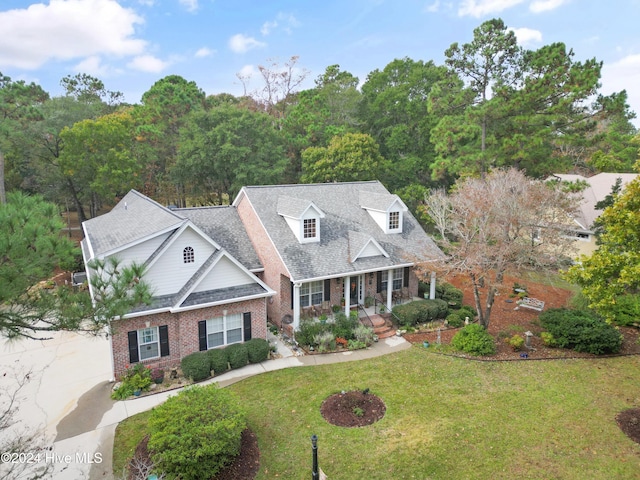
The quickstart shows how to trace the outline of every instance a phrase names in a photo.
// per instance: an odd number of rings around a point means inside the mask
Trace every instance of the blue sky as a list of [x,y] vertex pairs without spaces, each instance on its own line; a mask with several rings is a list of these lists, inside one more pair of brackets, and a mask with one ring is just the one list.
[[236,74],[241,73],[249,77],[248,90],[259,87],[257,66],[270,64],[270,59],[282,64],[295,55],[300,56],[296,66],[309,72],[303,87],[312,87],[314,79],[330,65],[335,64],[359,77],[362,83],[373,69],[382,69],[395,58],[406,57],[443,64],[445,50],[454,42],[464,43],[471,40],[473,29],[489,18],[500,17],[515,31],[521,45],[534,49],[560,40],[575,51],[575,60],[594,58],[604,62],[601,91],[606,94],[626,88],[632,109],[640,115],[640,0],[469,0],[328,0],[318,1],[286,0],[22,0],[3,0],[0,4],[0,72],[13,78],[39,83],[53,96],[63,93],[59,83],[64,76],[83,72],[100,78],[108,89],[124,92],[127,102],[137,103],[154,82],[167,75],[177,74],[194,81],[208,94],[227,92],[238,96],[244,92]]

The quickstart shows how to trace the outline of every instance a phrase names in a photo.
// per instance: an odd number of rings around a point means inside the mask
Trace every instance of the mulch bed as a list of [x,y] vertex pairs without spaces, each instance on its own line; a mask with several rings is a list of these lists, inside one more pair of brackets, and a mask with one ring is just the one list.
[[624,433],[637,443],[640,443],[640,408],[632,408],[619,413],[616,417],[616,421],[618,425]]
[[331,395],[325,399],[321,406],[320,410],[323,417],[330,423],[337,426],[346,427],[360,427],[372,424],[384,417],[386,410],[386,406],[382,400],[377,396],[368,392],[360,391],[349,391]]
[[[488,330],[496,340],[497,353],[491,356],[473,357],[460,354],[460,356],[486,361],[511,360],[522,360],[519,352],[514,351],[507,341],[509,337],[529,331],[534,335],[531,339],[531,349],[524,349],[529,359],[588,358],[600,358],[612,356],[640,354],[640,344],[637,343],[640,333],[638,329],[631,327],[619,327],[624,338],[620,353],[613,355],[597,355],[576,352],[572,350],[546,347],[542,341],[540,334],[543,330],[538,321],[539,312],[524,308],[515,311],[517,298],[511,298],[513,283],[525,284],[530,297],[536,298],[545,302],[544,310],[568,306],[568,302],[572,294],[569,290],[531,282],[507,276],[494,302]],[[469,281],[461,277],[453,277],[446,280],[463,291],[463,303],[467,305],[476,305]],[[425,340],[432,344],[436,344],[437,332],[418,332],[420,333],[405,334],[405,338],[412,343],[422,344]],[[441,330],[441,344],[448,344],[459,329]],[[486,290],[481,297],[483,305],[486,298]]]
[[[260,464],[260,453],[256,436],[249,428],[242,432],[241,443],[241,450],[239,455],[235,458],[233,462],[222,470],[214,477],[210,480],[253,480],[257,474]],[[150,464],[150,455],[147,446],[149,438],[147,435],[138,445],[135,452],[134,457],[141,464]],[[133,470],[134,463],[132,460],[129,475],[129,480],[133,480],[140,477],[135,475],[139,473]]]

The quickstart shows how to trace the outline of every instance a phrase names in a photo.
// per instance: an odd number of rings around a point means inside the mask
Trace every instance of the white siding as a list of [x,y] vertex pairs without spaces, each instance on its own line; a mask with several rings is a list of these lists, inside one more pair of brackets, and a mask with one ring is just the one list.
[[387,232],[387,213],[385,212],[375,211],[371,210],[367,210],[370,215],[383,231]]
[[[177,293],[216,249],[192,228],[188,228],[180,234],[179,238],[175,239],[169,248],[161,254],[149,270],[144,279],[153,287],[154,295],[158,296]],[[183,252],[185,247],[193,247],[195,262],[184,264],[183,259]]]
[[168,232],[168,233],[161,235],[144,242],[131,247],[115,255],[121,259],[130,262],[144,263],[160,246],[172,232]]
[[289,217],[283,217],[294,234],[299,242],[301,241],[301,224],[300,220],[293,219]]
[[199,292],[229,287],[254,283],[254,281],[248,274],[226,257],[222,257],[215,266],[203,280],[199,283],[194,292]]
[[359,254],[358,258],[361,258],[377,256],[382,255],[382,254],[379,248],[372,242],[368,242],[368,243],[361,253]]

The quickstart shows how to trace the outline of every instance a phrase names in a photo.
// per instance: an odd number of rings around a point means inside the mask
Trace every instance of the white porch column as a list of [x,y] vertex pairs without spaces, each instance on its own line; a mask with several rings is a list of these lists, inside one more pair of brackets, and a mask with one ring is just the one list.
[[345,299],[345,308],[344,312],[348,319],[350,312],[350,276],[346,276],[348,277],[344,277],[344,290],[343,295]]
[[430,283],[430,287],[429,298],[431,299],[435,299],[436,287],[436,272],[432,270],[431,274]]
[[300,310],[301,312],[300,303],[300,293],[301,283],[294,283],[293,288],[293,324],[294,330],[298,330],[300,325]]
[[393,281],[393,270],[388,270],[387,273],[387,303],[386,307],[390,313],[392,309],[392,303]]

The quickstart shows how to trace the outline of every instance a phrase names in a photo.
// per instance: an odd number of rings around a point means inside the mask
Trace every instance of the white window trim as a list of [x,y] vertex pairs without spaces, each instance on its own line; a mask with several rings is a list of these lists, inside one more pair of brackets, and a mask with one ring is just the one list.
[[[237,314],[225,314],[221,317],[216,317],[206,320],[206,333],[207,349],[218,348],[237,343],[242,343],[244,337],[243,316],[242,312]],[[210,345],[209,338],[210,334],[221,333],[223,334],[223,343],[219,345]],[[222,331],[210,331],[210,321],[217,320],[222,318]],[[240,339],[229,343],[229,330],[235,331],[239,329],[240,333]],[[231,329],[228,328],[231,321],[236,320],[236,316],[240,327],[235,327]]]
[[[386,233],[401,233],[403,224],[403,214],[402,210],[392,210],[387,212],[386,221]],[[391,213],[398,213],[398,228],[391,228]]]
[[195,251],[192,246],[188,246],[183,249],[183,262],[184,264],[188,264],[195,263]]
[[[319,305],[323,302],[324,298],[324,281],[320,280],[321,281],[310,282],[302,284],[300,290],[300,303],[301,307],[305,308],[314,305]],[[319,294],[320,301],[316,303],[313,303],[313,298],[315,294],[316,298]],[[307,297],[309,303],[305,305],[305,302],[303,301],[303,297]]]
[[[393,273],[392,274],[392,291],[398,291],[402,289],[404,284],[404,268],[397,268],[399,269],[385,270],[381,272],[381,290],[386,292],[389,276],[389,272]],[[399,288],[393,288],[398,280],[399,282]]]
[[[310,243],[319,241],[320,231],[320,217],[312,217],[310,218],[304,218],[300,220],[300,243]],[[315,221],[315,236],[311,237],[305,237],[305,221]]]
[[[160,347],[160,342],[159,329],[156,325],[156,327],[149,327],[137,330],[137,334],[139,362],[160,358],[161,354]],[[157,355],[143,358],[143,349],[148,346],[152,345],[157,344]],[[146,331],[153,331],[153,334],[156,340],[148,342],[143,342],[145,334],[143,333]]]

